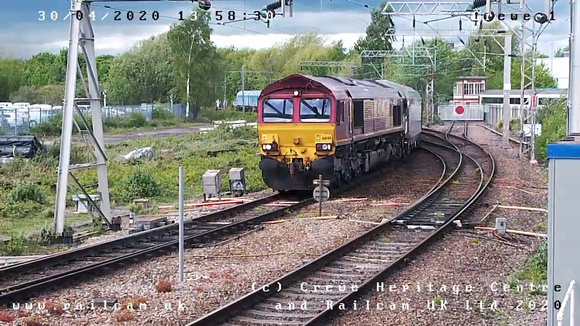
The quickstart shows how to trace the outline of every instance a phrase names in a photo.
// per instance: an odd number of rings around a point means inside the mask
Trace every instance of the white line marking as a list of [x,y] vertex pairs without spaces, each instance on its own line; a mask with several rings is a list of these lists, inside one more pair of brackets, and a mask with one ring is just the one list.
[[70,17],[71,13],[69,12],[65,17],[63,20],[65,20]]
[[108,15],[108,13],[106,13],[101,20],[104,20]]

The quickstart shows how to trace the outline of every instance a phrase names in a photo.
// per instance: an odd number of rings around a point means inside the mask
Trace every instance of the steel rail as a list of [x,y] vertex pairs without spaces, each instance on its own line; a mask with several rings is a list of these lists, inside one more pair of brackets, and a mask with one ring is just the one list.
[[[106,267],[112,267],[117,264],[135,260],[145,256],[148,258],[170,251],[176,250],[178,245],[178,240],[171,240],[164,243],[159,244],[132,253],[126,254],[82,267],[69,270],[59,273],[10,286],[0,289],[0,305],[4,305],[24,299],[28,298],[33,294],[40,293],[48,290],[55,286],[61,285],[63,281],[80,281],[77,277],[93,272],[99,271]],[[312,202],[314,199],[306,199],[290,206],[280,208],[273,211],[220,227],[215,228],[201,233],[185,237],[184,240],[186,245],[194,243],[201,243],[228,234],[234,233],[238,230],[279,216],[285,214],[287,209],[298,209]]]
[[[46,256],[41,258],[15,264],[0,268],[0,281],[5,276],[20,272],[33,270],[51,265],[54,265],[77,259],[94,255],[104,251],[122,247],[128,243],[134,243],[147,240],[153,237],[157,237],[174,232],[178,229],[178,225],[174,223],[168,225],[128,235],[124,237],[110,241],[96,244]],[[283,198],[281,194],[275,194],[270,196],[224,209],[216,212],[213,212],[185,222],[186,226],[209,221],[226,215],[239,213],[241,211],[248,210],[257,206]]]
[[[387,222],[372,229],[364,234],[321,256],[309,263],[289,273],[274,281],[267,284],[268,290],[260,289],[248,294],[237,300],[199,319],[188,324],[189,325],[214,325],[225,321],[254,304],[270,297],[276,293],[277,284],[290,284],[299,279],[305,275],[311,274],[340,257],[345,255],[351,252],[360,245],[370,240],[381,233],[387,228],[392,227],[392,222],[398,218],[406,215],[417,209],[427,201],[437,196],[442,189],[453,179],[463,166],[463,155],[453,143],[450,143],[459,157],[459,162],[456,168],[447,179],[443,180],[445,176],[445,170],[433,188],[420,199]],[[319,324],[320,319],[324,319],[331,310],[327,309],[309,321],[307,324]],[[338,304],[354,294],[352,293],[336,303]],[[272,320],[271,324],[282,323],[278,320]],[[372,279],[384,274],[385,270]],[[401,261],[406,257],[401,257],[396,263]],[[370,284],[368,280],[365,285]],[[450,219],[446,225],[452,221]]]
[[[483,170],[481,166],[474,158],[462,152],[462,155],[467,157],[475,163],[479,167],[480,175],[480,180],[477,191],[465,202],[458,212],[457,212],[442,225],[430,235],[410,249],[396,260],[374,276],[370,278],[360,286],[358,287],[359,291],[364,291],[369,289],[373,283],[382,278],[386,277],[388,273],[393,271],[398,266],[412,255],[417,253],[423,246],[432,241],[437,237],[441,235],[442,231],[448,228],[453,222],[457,218],[475,202],[485,188],[483,184],[484,180],[483,175]],[[333,309],[324,310],[313,318],[307,321],[304,325],[318,325],[322,322],[330,318],[332,314],[336,314],[337,310]],[[352,292],[334,303],[333,308],[346,301],[360,295],[356,292]],[[453,123],[450,128],[444,134],[445,139],[449,141],[452,146],[459,150],[459,148],[449,140],[449,136],[455,136],[450,133],[453,128]],[[467,123],[462,131],[465,136],[467,132]],[[430,143],[437,146],[444,147],[444,145],[434,143]],[[456,170],[457,172],[463,165],[459,165]],[[451,178],[449,178],[446,183],[442,186],[446,185]]]
[[[31,297],[34,294],[44,292],[66,281],[80,281],[79,276],[92,273],[135,261],[144,257],[148,258],[177,248],[178,240],[171,240],[164,243],[112,258],[85,266],[10,286],[0,289],[0,306]],[[233,233],[250,225],[256,225],[262,222],[285,214],[288,210],[300,208],[315,202],[313,198],[302,200],[296,204],[282,208],[228,225],[190,236],[185,238],[186,244],[197,243],[202,243],[214,238]],[[241,210],[244,205],[238,206],[206,215],[192,220],[188,224],[192,226]],[[377,174],[382,174],[383,170],[379,170],[362,176],[355,182],[338,189],[337,193],[340,194],[357,187],[364,183],[375,180]],[[249,208],[283,197],[277,194],[272,196],[251,202],[246,205],[254,204]],[[161,234],[158,230],[154,229],[143,233],[148,234],[152,237],[157,237]],[[169,230],[170,225],[157,229],[164,229],[170,234],[176,230]],[[25,268],[26,263],[15,266],[19,269]],[[124,238],[135,239],[135,235]],[[137,239],[144,241],[143,236]],[[102,250],[104,244],[99,244]],[[105,243],[104,245],[111,245],[111,243]],[[36,260],[43,261],[47,258]],[[76,258],[68,258],[69,261]],[[126,239],[119,239],[115,241]]]

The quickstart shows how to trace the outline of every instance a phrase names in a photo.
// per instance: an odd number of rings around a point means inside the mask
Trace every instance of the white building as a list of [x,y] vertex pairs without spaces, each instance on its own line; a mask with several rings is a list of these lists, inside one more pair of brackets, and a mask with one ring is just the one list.
[[550,73],[556,80],[558,89],[567,89],[569,85],[569,66],[570,62],[569,57],[554,57],[550,58],[539,58],[535,60],[537,65],[543,64],[547,68]]

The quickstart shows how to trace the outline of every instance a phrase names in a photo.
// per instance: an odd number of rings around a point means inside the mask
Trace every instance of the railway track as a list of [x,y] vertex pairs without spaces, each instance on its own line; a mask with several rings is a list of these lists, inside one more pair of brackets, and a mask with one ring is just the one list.
[[[387,222],[374,228],[361,236],[272,282],[262,289],[253,292],[187,325],[322,325],[343,307],[350,307],[362,290],[367,290],[390,273],[407,258],[415,253],[429,241],[439,235],[481,195],[493,177],[495,164],[491,155],[479,146],[470,142],[466,138],[450,135],[452,127],[441,137],[442,133],[427,129],[423,147],[439,157],[444,169],[440,180],[425,196],[401,213]],[[464,125],[464,134],[468,130]]]
[[[77,249],[31,261],[0,268],[0,306],[28,299],[33,296],[64,284],[70,285],[74,282],[79,282],[132,263],[176,250],[178,245],[178,224],[173,224],[138,233],[108,242]],[[298,198],[298,203],[280,208],[265,207],[264,205],[281,199],[288,200],[287,196],[277,194],[196,218],[185,223],[185,245],[197,244],[201,245],[217,238],[238,233],[266,221],[283,215],[289,210],[298,209],[314,202],[314,199]],[[383,171],[379,170],[371,174],[365,175],[354,183],[347,185],[334,194],[340,194],[372,181]]]
[[[20,300],[26,299],[33,295],[63,284],[63,282],[82,281],[83,278],[133,262],[172,251],[177,249],[179,232],[178,224],[171,224],[159,228],[137,233],[115,240],[44,257],[40,259],[20,263],[0,268],[0,306]],[[186,245],[206,242],[225,235],[233,234],[270,219],[283,215],[287,209],[297,209],[307,204],[311,201],[301,198],[294,204],[280,208],[267,207],[263,205],[288,197],[277,194],[270,196],[199,217],[184,223],[185,229],[185,241]]]

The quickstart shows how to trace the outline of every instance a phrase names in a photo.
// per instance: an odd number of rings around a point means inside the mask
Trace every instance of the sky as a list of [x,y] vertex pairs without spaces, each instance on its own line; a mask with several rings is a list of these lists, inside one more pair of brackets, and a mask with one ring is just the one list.
[[[295,0],[293,17],[274,17],[268,29],[265,23],[253,20],[253,11],[261,9],[274,0],[212,0],[211,18],[213,31],[212,40],[218,47],[244,47],[257,49],[270,47],[287,40],[298,33],[316,32],[324,36],[328,42],[341,40],[347,49],[352,47],[358,38],[363,36],[370,21],[371,8],[379,8],[380,0]],[[95,14],[93,24],[96,36],[95,44],[97,55],[108,54],[117,55],[129,49],[138,42],[169,30],[171,25],[179,22],[180,12],[187,16],[198,4],[185,1],[114,1],[94,0],[92,8]],[[0,55],[27,58],[42,51],[57,52],[68,45],[70,18],[66,18],[70,5],[70,0],[34,0],[20,1],[0,0]],[[410,43],[421,35],[425,37],[441,36],[460,46],[459,37],[466,41],[468,33],[477,28],[465,18],[462,32],[458,32],[458,17],[426,24],[422,22],[446,16],[417,16],[415,31],[412,27],[412,15],[398,15],[393,17],[398,33],[395,48]],[[568,44],[569,22],[569,1],[557,0],[555,4],[554,20],[542,33],[538,41],[539,51],[547,55]],[[532,12],[544,11],[544,0],[529,0]],[[226,14],[231,11],[235,12],[236,19],[242,18],[245,11],[247,20],[230,23]],[[224,25],[218,25],[217,11],[222,11]],[[114,20],[117,11],[121,11],[120,20]],[[153,11],[160,15],[157,20],[153,20]],[[133,12],[133,20],[128,20],[129,11]],[[138,20],[145,11],[145,21]],[[520,22],[507,22],[512,26]],[[505,7],[503,12],[509,12]]]

